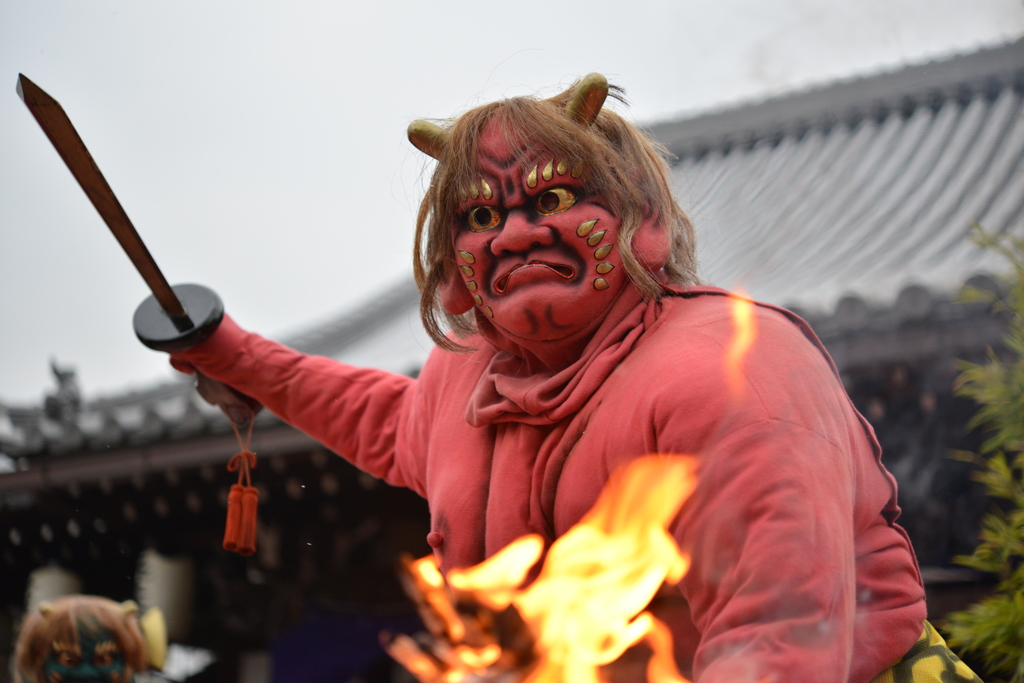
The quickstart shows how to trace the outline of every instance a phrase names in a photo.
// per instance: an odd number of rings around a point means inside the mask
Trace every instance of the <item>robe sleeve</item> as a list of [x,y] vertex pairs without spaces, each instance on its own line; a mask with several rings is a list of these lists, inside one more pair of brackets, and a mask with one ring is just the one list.
[[205,374],[257,400],[287,423],[299,429],[365,471],[393,485],[411,488],[421,495],[425,495],[423,465],[415,447],[416,439],[407,438],[424,409],[423,401],[416,398],[416,381],[408,377],[379,370],[350,366],[325,357],[306,355],[242,329],[226,315],[216,332],[201,344],[171,357],[175,365],[190,364]]
[[694,623],[702,635],[693,664],[697,683],[755,683],[763,680],[803,683],[847,680],[853,650],[856,576],[853,537],[853,484],[849,459],[835,445],[800,426],[778,421],[765,421],[731,432],[704,459],[697,491],[685,507],[676,534],[681,546],[693,562],[680,587],[689,604]]

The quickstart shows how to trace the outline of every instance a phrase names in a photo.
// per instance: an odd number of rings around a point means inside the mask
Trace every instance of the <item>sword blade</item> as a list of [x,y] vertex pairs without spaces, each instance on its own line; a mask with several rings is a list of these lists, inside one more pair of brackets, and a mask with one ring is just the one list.
[[41,127],[72,174],[126,253],[163,309],[177,324],[184,323],[191,327],[187,312],[171,288],[96,164],[61,105],[24,75],[19,74],[17,92]]

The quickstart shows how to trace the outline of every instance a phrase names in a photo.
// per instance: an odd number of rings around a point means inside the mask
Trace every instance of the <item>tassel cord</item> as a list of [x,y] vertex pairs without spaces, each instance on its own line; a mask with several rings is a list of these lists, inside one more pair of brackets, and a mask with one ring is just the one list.
[[251,486],[251,475],[250,470],[258,465],[255,454],[250,449],[250,444],[253,431],[253,426],[254,420],[250,419],[248,425],[247,432],[244,441],[236,425],[232,421],[232,427],[238,441],[240,448],[240,452],[233,456],[229,461],[227,465],[227,470],[232,472],[239,471],[238,485]]

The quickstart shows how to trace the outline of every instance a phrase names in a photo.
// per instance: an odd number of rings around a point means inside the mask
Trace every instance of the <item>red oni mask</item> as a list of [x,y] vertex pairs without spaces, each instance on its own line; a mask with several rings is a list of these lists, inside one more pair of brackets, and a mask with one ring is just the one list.
[[[481,140],[479,164],[483,177],[463,203],[453,237],[462,282],[452,283],[445,293],[446,308],[458,310],[473,305],[500,331],[525,346],[586,336],[596,328],[627,282],[616,241],[621,221],[608,209],[601,196],[587,193],[571,160],[554,158],[549,154],[532,154],[526,172],[499,132],[491,127]],[[463,293],[451,290],[462,286],[472,301]]]
[[[452,236],[461,278],[447,284],[441,295],[448,311],[459,314],[474,306],[497,331],[550,363],[559,364],[584,346],[630,280],[624,271],[617,241],[621,222],[600,195],[588,193],[582,181],[586,170],[546,152],[513,151],[495,125],[487,127],[480,142],[478,163],[483,177],[465,196]],[[634,249],[641,262],[656,272],[663,266],[669,252],[665,231],[653,215],[647,217],[634,239]]]

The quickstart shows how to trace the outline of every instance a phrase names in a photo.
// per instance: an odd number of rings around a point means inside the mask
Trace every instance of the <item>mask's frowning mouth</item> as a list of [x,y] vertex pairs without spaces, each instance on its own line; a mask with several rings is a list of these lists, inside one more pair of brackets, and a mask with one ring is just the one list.
[[541,267],[549,269],[563,279],[570,280],[574,278],[575,274],[575,270],[571,267],[567,265],[550,263],[536,260],[532,260],[527,264],[517,264],[498,279],[494,286],[495,291],[500,294],[506,290],[511,275],[520,270],[535,267]]

